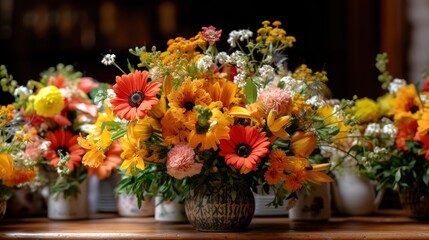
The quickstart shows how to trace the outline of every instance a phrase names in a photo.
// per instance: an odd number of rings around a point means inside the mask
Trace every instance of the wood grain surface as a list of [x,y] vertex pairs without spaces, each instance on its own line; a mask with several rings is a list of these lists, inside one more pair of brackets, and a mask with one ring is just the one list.
[[114,214],[100,214],[92,215],[90,219],[69,221],[56,221],[43,218],[4,219],[0,221],[0,239],[429,239],[429,221],[423,221],[409,218],[402,210],[384,210],[371,216],[333,216],[328,221],[314,222],[302,222],[292,221],[286,217],[277,217],[273,218],[255,217],[246,231],[237,233],[223,233],[201,232],[197,231],[189,223],[161,223],[156,221],[151,217],[132,218],[120,217]]

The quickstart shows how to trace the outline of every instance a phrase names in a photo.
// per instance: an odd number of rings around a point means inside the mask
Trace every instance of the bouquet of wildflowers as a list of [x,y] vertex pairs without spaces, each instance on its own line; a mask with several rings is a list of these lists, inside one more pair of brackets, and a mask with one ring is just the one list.
[[38,170],[36,167],[36,162],[28,155],[29,151],[25,145],[29,144],[34,133],[23,120],[23,119],[19,112],[15,109],[13,105],[9,105],[5,106],[0,106],[0,132],[1,136],[0,143],[0,200],[6,200],[10,198],[14,190],[25,186],[29,186],[36,190],[40,183],[37,178],[38,174]]
[[[205,27],[192,38],[179,37],[169,40],[165,51],[160,51],[155,48],[137,47],[129,51],[140,59],[136,68],[129,62],[128,67],[130,72],[116,77],[116,83],[111,90],[99,95],[101,99],[106,99],[109,109],[117,119],[103,123],[110,135],[120,140],[123,162],[120,168],[125,176],[119,185],[118,190],[135,194],[142,199],[147,192],[169,198],[186,195],[193,191],[200,191],[233,184],[237,181],[243,181],[256,192],[257,186],[263,186],[263,191],[273,190],[276,196],[272,203],[279,206],[286,197],[295,197],[296,192],[311,183],[329,182],[333,180],[323,171],[329,168],[329,164],[316,164],[311,157],[318,149],[321,143],[329,143],[345,131],[340,123],[331,119],[337,108],[328,105],[326,100],[330,94],[326,84],[327,76],[325,71],[314,72],[304,64],[293,71],[288,70],[286,50],[294,45],[295,38],[286,34],[279,21],[272,22],[264,21],[256,34],[249,30],[233,30],[227,40],[231,48],[221,52],[216,46],[223,33],[212,26]],[[107,54],[102,62],[107,65],[116,65],[114,54]],[[231,192],[232,197],[237,193]]]
[[[356,100],[354,106],[347,110],[356,117],[356,131],[348,136],[348,143],[341,153],[336,155],[334,166],[346,162],[353,164],[359,172],[366,175],[370,178],[377,181],[377,189],[389,188],[402,193],[410,189],[417,191],[420,196],[429,194],[428,186],[429,182],[429,161],[427,132],[429,128],[427,122],[429,91],[429,81],[425,82],[421,87],[416,84],[407,84],[405,80],[392,77],[386,69],[388,61],[387,53],[377,55],[377,67],[380,71],[379,79],[386,93],[374,100],[364,97]],[[354,152],[353,159],[347,154]]]
[[4,77],[1,83],[4,91],[10,92],[15,98],[13,105],[17,115],[22,119],[29,134],[26,137],[25,157],[36,163],[49,182],[51,194],[62,193],[66,196],[76,196],[79,192],[78,187],[86,178],[88,174],[96,174],[100,177],[107,177],[121,162],[118,151],[112,148],[112,156],[109,160],[115,163],[93,165],[90,158],[84,159],[85,149],[79,145],[77,140],[80,135],[86,135],[98,116],[97,106],[92,102],[91,97],[98,88],[107,88],[106,84],[101,84],[89,77],[83,77],[81,72],[77,71],[70,65],[59,64],[55,67],[52,67],[41,73],[40,81],[29,80],[25,86],[18,86],[17,82],[5,71]]
[[382,87],[388,92],[378,99],[378,109],[381,114],[377,121],[371,120],[367,125],[363,132],[367,144],[361,146],[363,160],[361,165],[364,173],[378,181],[378,188],[387,187],[399,192],[401,194],[408,189],[412,189],[417,192],[421,196],[429,194],[429,156],[428,152],[429,148],[428,136],[429,124],[428,120],[429,112],[429,82],[427,79],[421,87],[417,84],[407,84],[405,80],[392,77],[386,69],[388,58],[386,53],[377,55],[377,67],[381,72],[379,79],[382,83]]

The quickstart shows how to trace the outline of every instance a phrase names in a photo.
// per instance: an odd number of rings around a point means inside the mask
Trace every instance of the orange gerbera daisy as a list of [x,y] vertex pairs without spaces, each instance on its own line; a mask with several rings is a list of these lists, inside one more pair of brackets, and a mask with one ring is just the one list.
[[256,171],[256,165],[260,162],[262,157],[263,157],[269,153],[269,149],[268,148],[270,144],[265,132],[259,132],[256,127],[252,127],[239,125],[236,125],[230,128],[230,139],[226,140],[224,139],[220,140],[220,150],[219,155],[225,157],[225,160],[228,165],[233,165],[236,169],[240,169],[242,173],[246,173],[252,170]]
[[82,161],[82,157],[85,153],[85,151],[78,143],[77,139],[79,135],[74,135],[69,131],[63,129],[59,129],[54,132],[47,132],[47,140],[51,142],[49,149],[45,154],[45,158],[55,167],[57,167],[60,159],[59,157],[58,151],[61,151],[63,155],[70,154],[70,160],[66,164],[68,168],[72,171],[74,170],[74,167],[79,167]]
[[113,87],[116,97],[111,100],[113,111],[119,118],[128,120],[141,119],[150,111],[153,105],[157,104],[159,100],[156,96],[160,90],[162,84],[159,82],[148,82],[148,71],[138,71],[138,70],[133,73],[116,77],[116,83]]

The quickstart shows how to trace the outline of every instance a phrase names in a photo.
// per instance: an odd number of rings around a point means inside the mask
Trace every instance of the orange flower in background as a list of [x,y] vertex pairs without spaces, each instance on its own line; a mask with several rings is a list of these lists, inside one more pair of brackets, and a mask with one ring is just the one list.
[[257,128],[253,127],[238,125],[234,125],[230,130],[230,139],[226,140],[222,139],[220,142],[220,150],[219,155],[224,156],[226,161],[228,165],[233,165],[236,169],[240,169],[242,173],[246,173],[252,170],[255,171],[257,167],[257,165],[261,160],[261,158],[268,154],[269,150],[270,142],[269,142],[265,132],[259,132]]
[[6,186],[11,187],[18,186],[21,184],[29,182],[35,179],[38,173],[38,172],[35,168],[31,168],[25,169],[15,168],[12,172],[8,177],[2,178],[2,183]]
[[64,130],[60,129],[53,132],[48,132],[46,139],[51,142],[49,149],[45,154],[45,158],[55,167],[57,167],[61,156],[58,155],[58,151],[61,151],[63,155],[70,154],[70,160],[66,164],[68,168],[72,171],[74,170],[74,167],[79,167],[82,161],[82,157],[85,153],[85,151],[78,143],[77,139],[79,135],[74,135],[69,131]]
[[161,83],[157,82],[148,82],[148,71],[136,71],[127,75],[117,76],[116,79],[116,83],[113,87],[116,97],[110,100],[113,108],[113,111],[119,118],[128,120],[143,119],[151,109],[153,105],[157,104],[159,100],[156,96],[161,87]]
[[285,188],[291,191],[295,191],[299,189],[303,186],[305,182],[310,182],[315,184],[319,184],[323,182],[332,182],[333,180],[332,178],[322,171],[327,170],[330,165],[329,163],[321,164],[314,164],[307,159],[302,157],[288,156],[288,162],[285,166],[284,171],[288,173],[285,178]]
[[414,85],[407,85],[400,88],[396,94],[396,97],[392,101],[392,108],[389,113],[394,116],[394,120],[398,120],[402,118],[412,118],[418,120],[422,112],[423,107],[417,93],[416,89]]
[[122,160],[120,156],[122,150],[119,144],[115,141],[114,141],[107,151],[105,153],[106,158],[104,160],[103,164],[96,168],[88,168],[88,174],[91,175],[95,175],[100,179],[104,179],[110,176],[115,169],[122,163]]
[[412,140],[416,132],[417,128],[417,121],[415,121],[411,119],[401,119],[403,120],[397,122],[396,125],[397,130],[396,143],[396,148],[399,150],[403,150],[408,151],[408,149],[406,146],[406,141],[408,140]]

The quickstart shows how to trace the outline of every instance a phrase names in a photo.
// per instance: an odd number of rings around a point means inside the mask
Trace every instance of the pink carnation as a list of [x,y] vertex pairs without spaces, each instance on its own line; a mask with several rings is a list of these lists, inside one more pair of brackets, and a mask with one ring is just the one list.
[[289,92],[279,88],[274,87],[276,88],[269,88],[265,90],[264,89],[258,97],[258,101],[261,101],[264,105],[266,114],[267,113],[268,114],[271,110],[275,110],[279,115],[286,115],[289,113],[291,102],[291,95]]
[[215,42],[220,40],[220,37],[222,33],[222,30],[220,30],[216,31],[216,28],[212,26],[208,26],[210,27],[202,27],[202,35],[203,39],[207,41],[211,45],[215,43]]
[[196,163],[194,159],[195,153],[193,149],[186,144],[179,144],[174,147],[168,152],[167,167],[167,173],[172,176],[178,179],[182,179],[187,176],[191,176],[201,173],[202,163]]

